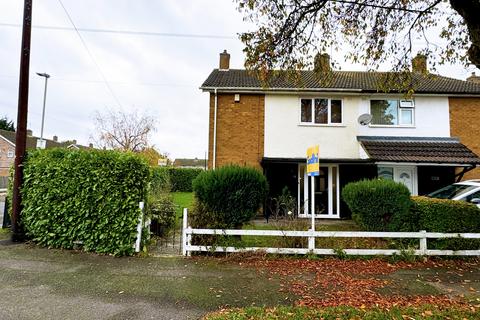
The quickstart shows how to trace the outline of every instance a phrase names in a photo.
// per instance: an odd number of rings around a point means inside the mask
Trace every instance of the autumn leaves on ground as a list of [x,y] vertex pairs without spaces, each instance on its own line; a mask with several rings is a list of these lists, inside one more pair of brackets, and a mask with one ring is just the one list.
[[[286,308],[254,309],[225,309],[206,317],[206,319],[277,319],[304,318],[309,319],[328,318],[328,314],[345,313],[345,319],[370,317],[374,319],[395,319],[395,312],[407,319],[429,318],[438,319],[446,318],[471,319],[480,318],[480,286],[479,279],[480,259],[450,260],[433,258],[411,262],[392,262],[387,259],[374,258],[368,259],[346,259],[328,258],[315,260],[286,258],[272,259],[256,256],[237,259],[231,258],[225,263],[235,263],[248,268],[253,268],[258,272],[271,278],[281,278],[280,291],[292,294],[295,298],[293,309]],[[343,306],[354,307],[343,311],[334,308]],[[343,317],[334,317],[331,319],[344,319]]]

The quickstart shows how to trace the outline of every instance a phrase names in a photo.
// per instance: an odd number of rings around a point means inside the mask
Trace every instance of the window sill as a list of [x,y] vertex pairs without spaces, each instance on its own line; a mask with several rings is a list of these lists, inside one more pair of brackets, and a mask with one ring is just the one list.
[[328,124],[324,124],[308,123],[298,123],[298,126],[309,127],[342,127],[342,128],[346,127],[346,125],[341,123]]
[[415,128],[415,125],[371,125],[370,123],[369,127],[372,128],[407,128],[412,129],[410,128]]

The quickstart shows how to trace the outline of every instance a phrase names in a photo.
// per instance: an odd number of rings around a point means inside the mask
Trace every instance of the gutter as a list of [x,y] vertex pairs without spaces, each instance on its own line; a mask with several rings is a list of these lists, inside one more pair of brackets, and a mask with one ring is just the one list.
[[[223,92],[246,93],[275,93],[279,94],[294,93],[310,93],[314,94],[321,93],[349,93],[353,95],[361,94],[367,96],[386,96],[403,95],[403,93],[395,92],[381,92],[369,90],[357,89],[335,88],[277,88],[243,87],[221,87],[223,88],[203,86],[199,88],[199,89],[205,92],[211,92],[219,89]],[[438,92],[414,92],[412,96],[423,97],[459,97],[478,98],[480,97],[480,93],[460,93]]]
[[217,140],[216,142],[217,128],[217,113],[218,103],[217,88],[214,88],[214,92],[215,96],[214,101],[214,121],[213,136],[213,140],[212,159],[212,168],[215,169],[216,167],[216,146]]

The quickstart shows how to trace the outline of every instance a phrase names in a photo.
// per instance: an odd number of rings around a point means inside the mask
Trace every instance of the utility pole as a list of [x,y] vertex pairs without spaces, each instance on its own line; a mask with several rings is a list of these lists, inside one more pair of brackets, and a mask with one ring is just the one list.
[[29,82],[30,49],[31,45],[32,9],[32,0],[24,0],[24,10],[20,67],[19,88],[19,92],[17,116],[17,127],[15,145],[14,179],[12,205],[12,241],[16,242],[24,240],[24,233],[20,226],[21,210],[21,198],[20,189],[23,183],[23,163],[26,153],[26,149],[28,104]]

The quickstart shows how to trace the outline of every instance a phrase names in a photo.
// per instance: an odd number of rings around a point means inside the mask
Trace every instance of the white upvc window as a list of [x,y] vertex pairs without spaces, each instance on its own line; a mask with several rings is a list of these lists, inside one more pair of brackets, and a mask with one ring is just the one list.
[[11,150],[10,149],[7,153],[7,157],[9,158],[13,158],[14,156],[14,152]]
[[413,100],[385,99],[371,99],[370,102],[370,113],[372,116],[372,120],[371,125],[388,126],[414,126],[414,114],[415,106]]
[[300,124],[327,125],[341,125],[343,121],[343,103],[341,99],[319,98],[301,98],[300,101]]

